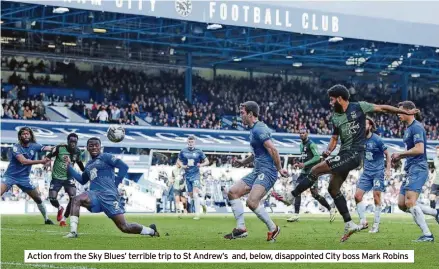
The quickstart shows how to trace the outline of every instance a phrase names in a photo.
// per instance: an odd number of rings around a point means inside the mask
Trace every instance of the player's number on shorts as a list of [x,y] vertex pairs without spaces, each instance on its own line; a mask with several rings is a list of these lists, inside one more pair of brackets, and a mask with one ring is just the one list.
[[376,187],[380,187],[381,185],[379,180],[375,180],[374,182],[374,186]]
[[188,166],[194,166],[195,160],[193,159],[188,159]]

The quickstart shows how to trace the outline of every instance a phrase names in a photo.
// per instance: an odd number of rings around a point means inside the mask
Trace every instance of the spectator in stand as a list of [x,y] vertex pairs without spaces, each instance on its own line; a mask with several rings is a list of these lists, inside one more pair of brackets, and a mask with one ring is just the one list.
[[100,110],[96,117],[96,120],[99,120],[99,123],[108,123],[109,116],[104,106],[102,106],[101,105]]

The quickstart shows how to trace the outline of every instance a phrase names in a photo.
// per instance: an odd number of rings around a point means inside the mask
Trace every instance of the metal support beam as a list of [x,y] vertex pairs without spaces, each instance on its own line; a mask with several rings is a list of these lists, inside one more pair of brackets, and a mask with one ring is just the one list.
[[192,103],[192,53],[190,52],[189,51],[186,55],[186,61],[187,67],[185,73],[185,96],[189,103]]
[[401,77],[403,78],[402,85],[401,99],[404,101],[406,101],[408,98],[408,89],[409,77],[408,73],[403,73],[405,74]]

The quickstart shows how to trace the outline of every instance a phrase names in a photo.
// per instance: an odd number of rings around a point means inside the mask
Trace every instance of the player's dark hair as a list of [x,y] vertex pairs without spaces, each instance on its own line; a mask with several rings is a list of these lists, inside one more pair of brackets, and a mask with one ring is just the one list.
[[305,131],[303,132],[309,133],[308,129],[305,127],[303,127],[299,129],[299,132]]
[[260,109],[258,104],[256,102],[252,101],[248,101],[241,104],[240,105],[242,108],[243,106],[247,114],[252,113],[254,117],[258,117]]
[[27,127],[22,127],[18,132],[18,141],[21,145],[22,140],[21,142],[21,136],[24,131],[28,131],[29,132],[31,137],[30,140],[31,143],[36,143],[35,135],[34,134],[31,128]]
[[335,98],[341,97],[343,100],[348,101],[350,97],[349,91],[348,90],[345,86],[338,84],[337,84],[328,89],[327,92],[330,97],[334,97]]
[[[398,107],[402,107],[404,109],[409,110],[416,109],[416,105],[411,101],[403,101],[398,104]],[[421,121],[422,119],[421,114],[419,111],[418,113],[414,115],[416,120]]]
[[101,140],[97,137],[91,137],[93,138],[89,138],[87,141],[87,147],[89,144],[89,142],[94,141],[98,141],[101,146]]
[[67,137],[67,141],[71,140],[69,139],[73,137],[78,139],[79,141],[79,138],[77,134],[75,133],[70,133]]
[[375,132],[376,130],[376,125],[374,121],[371,117],[366,117],[366,120],[368,120],[370,125],[372,126],[371,131],[371,132]]
[[188,140],[195,140],[195,136],[193,135],[189,135],[188,138]]

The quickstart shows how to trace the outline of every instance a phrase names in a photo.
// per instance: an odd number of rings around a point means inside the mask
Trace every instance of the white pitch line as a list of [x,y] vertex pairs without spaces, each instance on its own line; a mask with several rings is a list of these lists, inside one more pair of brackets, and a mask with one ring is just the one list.
[[[66,234],[70,232],[68,231],[60,231],[42,230],[24,229],[6,228],[1,228],[1,230],[10,231],[27,232],[39,232],[44,233],[61,234]],[[91,233],[78,233],[78,235],[82,235],[89,234]]]
[[82,266],[62,266],[57,266],[49,264],[29,264],[13,262],[1,262],[1,265],[8,265],[24,267],[42,268],[53,269],[99,269],[97,268]]

